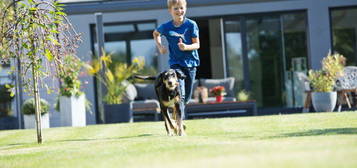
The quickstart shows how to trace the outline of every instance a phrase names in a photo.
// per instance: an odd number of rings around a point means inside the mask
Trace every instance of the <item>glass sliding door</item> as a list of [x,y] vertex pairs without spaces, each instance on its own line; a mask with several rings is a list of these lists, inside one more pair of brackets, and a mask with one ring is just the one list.
[[247,51],[249,68],[249,72],[251,81],[251,87],[254,99],[256,99],[259,107],[278,107],[283,105],[282,92],[282,80],[283,82],[282,65],[283,61],[282,56],[282,40],[281,35],[280,20],[279,16],[257,16],[253,17],[248,17],[246,21],[247,31]]
[[236,78],[236,92],[245,89],[249,90],[251,94],[251,98],[256,100],[259,107],[303,107],[304,89],[296,78],[296,73],[301,72],[306,73],[307,65],[306,21],[306,16],[305,12],[292,12],[294,13],[265,15],[243,16],[238,16],[233,19],[225,19],[224,23],[225,45],[227,67],[228,76],[232,76]]
[[331,20],[333,36],[333,50],[343,55],[347,58],[347,65],[353,66],[357,66],[357,24],[356,20],[357,16],[357,8],[350,8],[346,9],[335,9],[331,10]]
[[285,84],[284,99],[286,107],[303,107],[305,97],[304,94],[304,85],[303,81],[298,80],[297,73],[307,73],[307,43],[306,26],[307,28],[306,14],[303,12],[297,12],[299,13],[284,14],[281,16],[282,24],[283,52],[285,60],[284,65],[284,78]]

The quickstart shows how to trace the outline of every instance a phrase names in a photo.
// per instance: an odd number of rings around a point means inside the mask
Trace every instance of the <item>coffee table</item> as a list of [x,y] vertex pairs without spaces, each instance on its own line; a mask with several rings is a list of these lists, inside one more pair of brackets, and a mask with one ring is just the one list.
[[238,101],[233,101],[217,103],[218,102],[198,103],[191,103],[186,105],[186,114],[188,119],[197,118],[219,117],[223,117],[244,116],[250,116],[257,115],[257,109],[256,102],[252,100],[253,101],[244,101],[246,102]]

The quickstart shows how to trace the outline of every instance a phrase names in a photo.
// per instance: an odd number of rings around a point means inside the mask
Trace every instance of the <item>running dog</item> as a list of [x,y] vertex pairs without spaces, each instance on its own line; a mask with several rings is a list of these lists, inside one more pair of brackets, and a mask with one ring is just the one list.
[[176,135],[182,136],[186,135],[185,133],[183,121],[182,119],[184,114],[183,103],[181,99],[181,94],[179,86],[179,79],[183,79],[186,77],[183,72],[179,70],[170,69],[160,73],[157,77],[152,77],[142,76],[136,75],[135,77],[140,79],[149,80],[155,80],[154,84],[156,93],[160,104],[161,114],[163,119],[165,123],[165,127],[168,135],[173,137],[172,129]]

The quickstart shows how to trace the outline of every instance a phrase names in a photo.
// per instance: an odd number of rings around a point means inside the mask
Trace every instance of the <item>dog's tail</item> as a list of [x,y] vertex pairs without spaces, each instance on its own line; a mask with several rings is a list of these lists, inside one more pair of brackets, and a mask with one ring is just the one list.
[[138,75],[134,75],[134,78],[145,80],[154,80],[157,78],[154,76],[148,76]]

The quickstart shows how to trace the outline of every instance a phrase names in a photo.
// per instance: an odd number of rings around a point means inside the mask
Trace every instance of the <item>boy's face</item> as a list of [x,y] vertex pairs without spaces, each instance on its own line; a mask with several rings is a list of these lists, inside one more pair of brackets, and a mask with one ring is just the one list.
[[178,3],[172,6],[171,7],[169,10],[170,13],[173,19],[173,20],[178,21],[182,21],[184,18],[186,11],[186,5],[181,3]]

